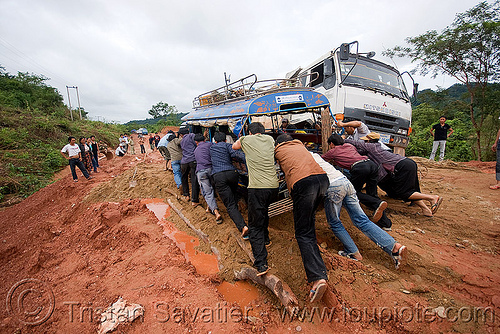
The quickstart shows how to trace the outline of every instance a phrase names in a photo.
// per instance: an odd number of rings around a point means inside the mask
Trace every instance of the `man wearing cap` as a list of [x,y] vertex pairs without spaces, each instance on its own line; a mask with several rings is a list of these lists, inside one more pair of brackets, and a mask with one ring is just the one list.
[[279,129],[281,133],[285,133],[287,128],[289,125],[289,120],[287,118],[283,118],[281,124],[280,129]]
[[[384,211],[387,207],[387,202],[383,201],[378,197],[377,188],[378,173],[379,167],[376,163],[368,158],[368,156],[359,154],[354,146],[344,142],[344,140],[339,134],[332,134],[328,139],[329,151],[321,156],[325,160],[331,162],[340,167],[349,170],[351,175],[350,180],[355,189],[360,202],[374,211],[372,221],[384,229],[390,230],[392,223]],[[361,191],[366,184],[366,194]]]
[[371,222],[361,208],[354,187],[344,175],[330,164],[324,160],[316,153],[310,152],[314,159],[327,174],[330,184],[326,194],[324,207],[327,220],[334,234],[343,243],[344,249],[337,254],[359,261],[363,259],[356,245],[343,225],[340,219],[340,211],[342,206],[346,209],[353,224],[377,245],[390,255],[398,269],[405,255],[406,247],[398,243],[387,233]]
[[[366,136],[359,139],[364,141],[346,140],[344,141],[355,146],[359,153],[367,156],[381,166],[379,169],[379,185],[390,197],[414,203],[421,208],[424,216],[431,217],[436,213],[443,199],[443,198],[437,195],[430,195],[421,193],[418,178],[417,167],[416,163],[412,160],[391,152],[384,150],[378,141],[381,136],[377,133],[371,132]],[[430,209],[425,205],[424,200],[429,201],[431,205]]]

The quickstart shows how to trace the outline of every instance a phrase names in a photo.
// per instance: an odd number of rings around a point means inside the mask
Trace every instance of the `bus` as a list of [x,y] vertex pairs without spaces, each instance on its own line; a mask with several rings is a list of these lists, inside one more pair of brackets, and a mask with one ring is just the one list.
[[[404,156],[411,131],[411,118],[412,114],[411,101],[401,75],[398,70],[387,64],[373,59],[375,52],[362,53],[358,52],[358,41],[345,43],[324,55],[304,69],[300,67],[288,73],[285,78],[299,80],[300,86],[313,88],[327,97],[329,101],[333,117],[338,120],[357,120],[366,124],[371,131],[380,133],[381,137],[380,141],[393,149],[396,153]],[[413,96],[416,96],[417,84],[413,83]],[[291,123],[295,122],[292,116]]]

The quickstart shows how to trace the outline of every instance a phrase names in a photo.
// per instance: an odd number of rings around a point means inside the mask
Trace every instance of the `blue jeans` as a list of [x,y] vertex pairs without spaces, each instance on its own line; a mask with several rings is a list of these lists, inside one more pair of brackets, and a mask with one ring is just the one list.
[[435,155],[439,145],[440,149],[439,161],[443,161],[444,159],[446,143],[446,140],[437,140],[439,141],[434,140],[431,154],[429,158],[430,160],[434,160],[435,159]]
[[94,172],[97,172],[97,168],[98,166],[97,159],[96,161],[93,155],[92,156],[92,166],[94,170]]
[[205,168],[207,169],[200,170],[196,172],[198,182],[200,186],[201,192],[206,201],[208,206],[212,212],[216,209],[218,209],[215,197],[213,186],[212,188],[211,168]]
[[500,181],[500,139],[497,144],[496,152],[497,156],[496,165],[496,180],[499,181]]
[[386,232],[372,222],[368,218],[361,208],[354,188],[347,178],[344,177],[331,183],[327,191],[325,201],[325,212],[327,220],[334,234],[342,243],[346,252],[350,254],[355,253],[359,250],[339,219],[342,204],[345,207],[354,225],[388,254],[392,254],[392,250],[395,244],[395,240]]
[[182,179],[181,164],[181,160],[177,160],[175,161],[171,161],[171,164],[174,176],[174,180],[178,188],[180,187],[182,183]]

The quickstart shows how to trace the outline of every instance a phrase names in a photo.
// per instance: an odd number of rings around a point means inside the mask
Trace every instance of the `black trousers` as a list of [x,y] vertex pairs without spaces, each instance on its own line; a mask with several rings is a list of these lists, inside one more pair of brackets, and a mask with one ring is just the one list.
[[246,226],[244,219],[238,209],[237,202],[238,204],[237,190],[238,192],[238,184],[239,176],[237,170],[228,170],[213,174],[213,178],[215,182],[215,187],[217,192],[220,196],[226,208],[229,215],[233,221],[240,232],[241,232],[244,226]]
[[[350,180],[354,187],[357,193],[356,194],[360,202],[367,207],[375,211],[382,201],[378,196],[377,185],[378,171],[380,167],[372,160],[367,160],[362,162],[357,163],[352,167],[350,172],[351,176]],[[393,225],[391,221],[384,212],[380,220],[376,224],[381,227],[385,227],[389,228]],[[362,193],[362,189],[365,184],[366,193]]]
[[268,211],[269,205],[277,199],[278,193],[278,188],[248,188],[248,216],[249,238],[255,260],[254,265],[257,269],[267,265],[267,251],[265,245],[269,240],[269,233],[268,229],[269,221]]
[[313,282],[322,279],[327,279],[326,268],[320,253],[317,243],[315,225],[315,219],[316,211],[320,203],[324,201],[324,197],[329,185],[329,180],[326,174],[318,174],[309,176],[298,181],[294,184],[291,192],[293,203],[293,210],[295,231],[295,235],[300,251],[308,282]]
[[181,175],[182,188],[183,196],[189,196],[189,176],[191,179],[191,185],[192,189],[191,194],[191,201],[195,203],[199,203],[199,191],[200,193],[199,185],[196,174],[196,161],[195,161],[184,164],[181,164],[181,169],[182,177]]
[[73,179],[76,180],[78,179],[76,172],[75,167],[76,166],[80,169],[84,176],[88,179],[90,176],[83,163],[79,158],[71,158],[73,159],[69,159],[69,164]]
[[394,168],[394,172],[385,177],[378,185],[391,197],[397,199],[401,199],[405,201],[410,201],[408,198],[415,192],[420,192],[417,165],[412,159],[406,158],[397,163]]

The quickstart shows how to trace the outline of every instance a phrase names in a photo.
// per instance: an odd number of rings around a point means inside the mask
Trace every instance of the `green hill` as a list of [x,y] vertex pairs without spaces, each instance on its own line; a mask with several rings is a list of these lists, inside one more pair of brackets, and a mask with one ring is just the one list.
[[97,139],[101,139],[113,146],[118,145],[119,134],[125,131],[125,126],[79,119],[73,110],[75,121],[71,121],[68,108],[63,104],[63,98],[55,88],[45,85],[46,78],[32,74],[20,73],[15,76],[6,73],[0,66],[0,204],[28,196],[42,187],[50,183],[54,173],[67,166],[67,160],[63,158],[59,152],[66,143],[69,136],[80,137],[88,137],[94,134]]

